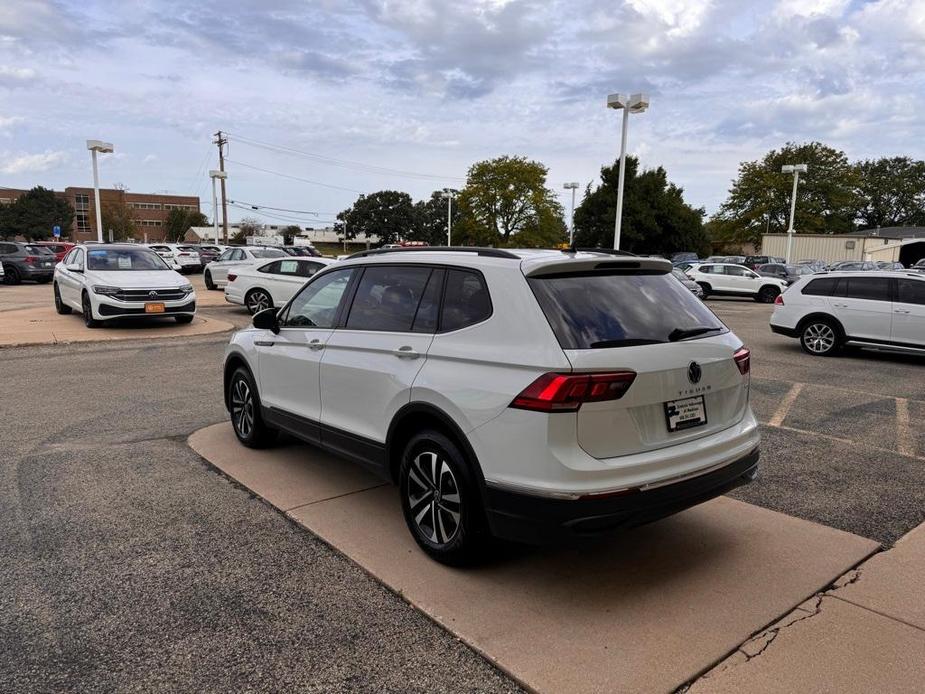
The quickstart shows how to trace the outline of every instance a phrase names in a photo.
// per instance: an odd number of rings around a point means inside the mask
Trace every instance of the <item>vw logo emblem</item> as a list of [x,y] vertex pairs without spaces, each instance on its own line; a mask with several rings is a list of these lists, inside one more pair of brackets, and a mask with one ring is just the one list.
[[697,383],[701,380],[702,374],[702,368],[696,361],[692,361],[689,365],[687,373],[689,381],[693,384]]
[[157,291],[154,290],[150,290],[148,294],[149,298],[157,298],[158,294]]

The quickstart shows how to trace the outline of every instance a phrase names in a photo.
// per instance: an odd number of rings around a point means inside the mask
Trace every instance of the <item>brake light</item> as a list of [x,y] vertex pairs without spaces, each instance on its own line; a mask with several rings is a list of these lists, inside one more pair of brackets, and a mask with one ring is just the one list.
[[775,305],[784,305],[783,294],[781,293],[780,295],[779,293],[775,299]]
[[234,282],[237,276],[236,274],[229,273],[227,276],[227,281],[229,282]]
[[734,353],[733,358],[741,374],[746,375],[750,373],[750,350],[746,347],[741,347]]
[[39,261],[39,258],[35,256],[25,256],[24,261],[25,263],[30,264],[34,263]]
[[574,374],[546,373],[539,377],[519,394],[512,402],[510,407],[543,412],[558,412],[577,411],[583,403],[615,400],[621,398],[631,386],[636,376],[636,372],[628,371]]

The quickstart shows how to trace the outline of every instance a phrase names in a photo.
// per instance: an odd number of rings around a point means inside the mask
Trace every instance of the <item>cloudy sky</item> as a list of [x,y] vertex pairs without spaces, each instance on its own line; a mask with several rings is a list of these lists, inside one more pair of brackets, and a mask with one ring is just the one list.
[[[115,142],[117,153],[102,160],[102,185],[123,184],[135,192],[199,193],[210,214],[208,169],[217,166],[210,135],[220,129],[230,133],[229,196],[236,201],[317,213],[320,222],[351,203],[358,193],[394,187],[424,198],[432,189],[459,185],[472,161],[503,154],[523,155],[546,163],[554,189],[569,180],[590,182],[618,153],[618,114],[603,106],[610,91],[648,91],[651,110],[631,119],[629,148],[648,167],[663,165],[693,203],[713,211],[723,199],[739,164],[787,141],[820,140],[844,149],[851,158],[906,154],[925,159],[925,0],[625,0],[132,0],[8,0],[0,4],[0,187],[89,185],[92,181],[84,139],[97,138]],[[283,216],[311,224],[310,215],[276,212]],[[232,220],[248,213],[232,208]]]

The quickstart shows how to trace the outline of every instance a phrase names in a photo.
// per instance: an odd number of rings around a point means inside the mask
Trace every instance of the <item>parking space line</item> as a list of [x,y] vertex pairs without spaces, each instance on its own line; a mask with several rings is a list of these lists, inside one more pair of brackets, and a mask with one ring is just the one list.
[[910,421],[909,408],[908,400],[904,398],[896,398],[896,410],[897,440],[898,452],[902,455],[915,457],[915,449]]
[[[810,385],[815,389],[829,389],[848,393],[879,396],[885,398],[895,398],[895,395],[888,393],[883,393],[873,390],[861,390],[820,383],[811,383]],[[752,376],[752,380],[765,381],[774,383],[807,385],[805,383],[786,380],[786,379],[756,376]],[[913,398],[904,398],[911,402],[925,404],[925,400]]]
[[783,399],[771,418],[768,423],[769,426],[780,427],[793,405],[802,389],[804,384],[798,382],[793,385]]

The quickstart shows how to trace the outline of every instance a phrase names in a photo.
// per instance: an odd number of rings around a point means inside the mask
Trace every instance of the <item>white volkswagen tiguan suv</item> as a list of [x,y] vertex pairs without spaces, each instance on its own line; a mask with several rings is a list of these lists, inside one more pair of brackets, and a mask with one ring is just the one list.
[[832,356],[844,345],[919,353],[925,351],[925,275],[908,271],[856,271],[819,273],[800,279],[778,298],[770,322],[772,332],[799,339],[803,350],[814,356]]
[[406,522],[417,543],[432,557],[449,564],[472,559],[488,535],[533,543],[598,533],[651,521],[714,497],[753,479],[757,470],[759,430],[749,404],[750,353],[717,317],[672,276],[669,261],[587,252],[415,248],[361,253],[318,272],[281,310],[269,309],[254,316],[254,327],[235,333],[225,353],[224,398],[237,436],[245,446],[268,446],[280,430],[362,463],[398,483]]

